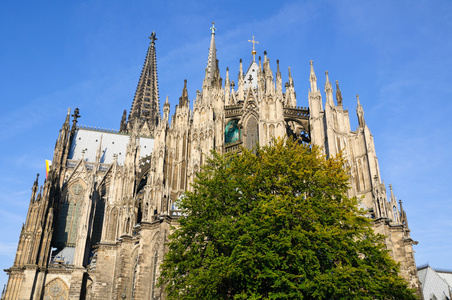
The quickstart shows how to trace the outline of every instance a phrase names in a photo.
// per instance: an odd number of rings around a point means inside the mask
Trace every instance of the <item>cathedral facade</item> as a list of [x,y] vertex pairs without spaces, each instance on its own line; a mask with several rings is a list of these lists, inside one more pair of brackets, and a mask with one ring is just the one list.
[[414,288],[419,288],[413,250],[406,213],[396,199],[390,185],[388,193],[381,176],[372,135],[365,121],[363,108],[357,95],[357,107],[358,129],[351,131],[348,110],[344,110],[342,96],[337,80],[334,91],[327,72],[324,86],[325,102],[317,83],[312,60],[310,66],[309,108],[299,107],[290,68],[287,82],[283,83],[278,60],[275,73],[271,69],[267,53],[257,59],[253,45],[252,60],[245,71],[241,60],[237,81],[231,80],[228,69],[223,83],[216,54],[215,29],[213,24],[206,68],[201,90],[197,92],[191,109],[185,81],[181,96],[170,121],[170,105],[167,97],[160,114],[156,53],[156,37],[153,33],[130,112],[124,111],[118,131],[104,130],[76,125],[80,110],[69,110],[56,142],[52,164],[45,183],[39,188],[38,177],[33,185],[27,217],[21,231],[14,265],[7,270],[9,279],[1,299],[165,299],[163,290],[156,285],[171,226],[175,226],[181,213],[174,204],[191,186],[195,176],[212,148],[220,152],[238,151],[241,146],[251,149],[257,144],[269,145],[273,137],[286,136],[296,138],[301,142],[320,145],[327,156],[333,156],[342,151],[350,174],[350,187],[347,196],[357,196],[374,224],[375,231],[386,236],[385,243],[392,256],[401,266],[400,275]]

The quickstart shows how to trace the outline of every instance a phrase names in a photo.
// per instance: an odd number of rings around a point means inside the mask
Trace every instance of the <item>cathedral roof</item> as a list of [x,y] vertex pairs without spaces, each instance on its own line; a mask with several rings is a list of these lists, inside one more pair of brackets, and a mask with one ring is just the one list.
[[[101,144],[102,157],[101,155],[100,163],[111,164],[114,160],[114,154],[118,155],[118,164],[124,164],[127,146],[130,137],[128,134],[124,134],[93,129],[78,128],[73,139],[68,159],[73,160],[79,160],[83,158],[88,162],[95,162],[97,150],[99,147],[100,142]],[[147,137],[139,137],[140,151],[140,158],[150,155],[154,147],[154,139]]]
[[448,271],[449,272],[437,271],[427,265],[420,267],[418,267],[418,276],[420,281],[422,285],[422,292],[425,299],[447,299],[452,291],[452,272]]

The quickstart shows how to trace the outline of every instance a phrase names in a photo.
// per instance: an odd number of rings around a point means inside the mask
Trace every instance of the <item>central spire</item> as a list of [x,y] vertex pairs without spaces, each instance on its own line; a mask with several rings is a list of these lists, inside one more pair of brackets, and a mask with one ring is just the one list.
[[215,74],[217,70],[216,45],[215,47],[215,32],[217,29],[214,22],[212,22],[211,33],[211,39],[210,43],[209,52],[206,70],[205,71],[205,84],[209,85],[210,84],[211,84],[214,78]]
[[145,127],[149,128],[149,132],[144,132],[141,134],[148,134],[153,135],[156,127],[160,119],[158,83],[157,74],[156,52],[155,49],[156,33],[153,31],[150,37],[150,43],[140,78],[137,87],[129,117],[126,131],[131,132],[136,123],[139,127],[137,131],[141,133],[141,128]]

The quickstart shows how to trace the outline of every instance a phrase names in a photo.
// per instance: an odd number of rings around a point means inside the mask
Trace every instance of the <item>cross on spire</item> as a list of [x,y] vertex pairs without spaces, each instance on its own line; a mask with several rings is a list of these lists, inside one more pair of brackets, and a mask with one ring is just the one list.
[[217,30],[217,28],[215,28],[215,24],[214,26],[215,22],[212,22],[212,27],[210,27],[210,28],[212,32],[210,33],[215,34],[215,30]]
[[71,116],[74,118],[74,122],[77,123],[77,119],[80,117],[79,112],[79,108],[77,108],[74,110],[74,114]]
[[260,42],[256,41],[255,42],[255,38],[256,37],[252,36],[252,40],[249,40],[247,41],[253,43],[253,48],[252,53],[253,57],[253,61],[255,61],[255,56],[257,53],[255,50],[255,44]]
[[155,40],[157,40],[155,31],[154,31],[150,34],[152,35],[148,38],[150,39],[152,44],[155,44]]

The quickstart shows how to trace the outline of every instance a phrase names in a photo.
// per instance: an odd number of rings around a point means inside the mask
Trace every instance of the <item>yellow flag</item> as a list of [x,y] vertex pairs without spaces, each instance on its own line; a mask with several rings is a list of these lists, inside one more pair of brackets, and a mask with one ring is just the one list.
[[47,179],[50,167],[52,162],[49,160],[44,161],[46,162],[46,179]]

